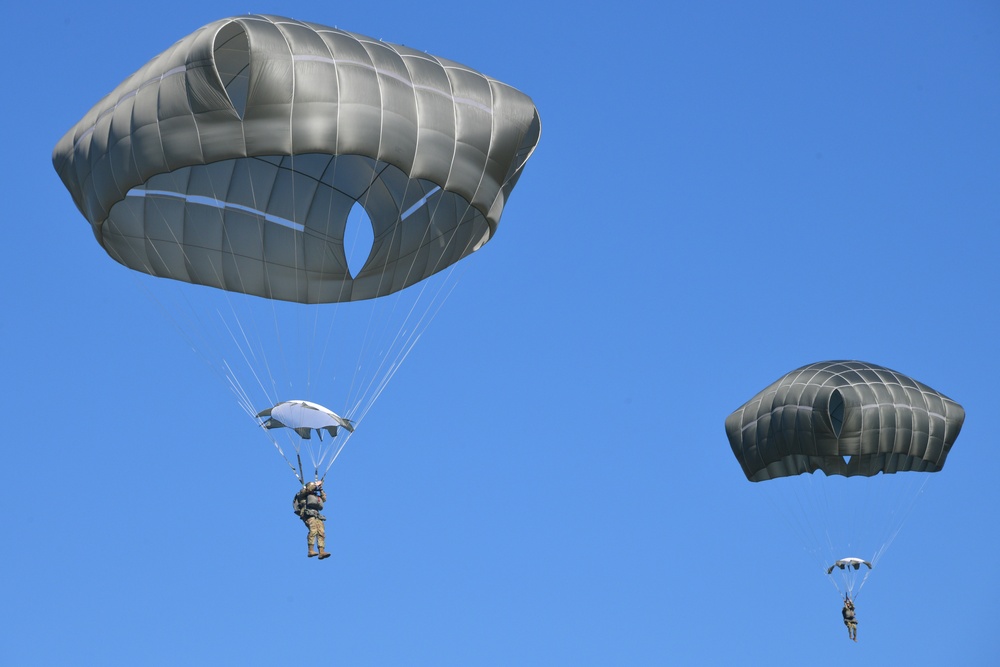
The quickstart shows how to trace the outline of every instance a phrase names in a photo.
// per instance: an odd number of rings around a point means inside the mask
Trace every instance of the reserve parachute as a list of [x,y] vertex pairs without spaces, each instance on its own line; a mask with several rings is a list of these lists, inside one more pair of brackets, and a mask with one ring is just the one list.
[[[965,412],[958,403],[912,378],[881,366],[859,361],[830,361],[810,364],[786,374],[754,396],[726,419],[725,426],[731,448],[747,479],[775,492],[769,497],[828,575],[841,574],[840,581],[832,579],[842,595],[855,596],[896,535],[927,479],[927,473],[940,472],[964,422]],[[842,553],[859,550],[871,556],[842,558]],[[859,582],[858,575],[862,565],[868,566]]]
[[325,431],[332,437],[336,436],[341,426],[351,432],[355,431],[353,424],[325,407],[308,401],[295,400],[282,402],[255,415],[259,418],[267,418],[261,424],[264,429],[282,428],[286,427],[296,431],[300,438],[307,440],[311,438],[314,430],[321,441]]
[[[218,20],[183,38],[133,74],[99,102],[58,142],[52,157],[55,168],[106,254],[134,271],[186,285],[180,300],[195,302],[197,327],[178,326],[197,349],[201,329],[218,328],[229,351],[203,350],[250,417],[293,397],[339,401],[337,413],[356,425],[432,319],[448,290],[420,286],[481,248],[496,232],[501,214],[540,136],[539,113],[526,94],[466,66],[414,49],[325,26],[275,16],[249,15]],[[382,308],[382,299],[412,290],[431,293],[422,307],[396,301]],[[215,288],[226,295],[209,304],[193,285]],[[381,333],[374,326],[378,307],[392,313]],[[358,344],[362,356],[352,357],[334,333]],[[344,371],[322,369],[321,360],[337,359]],[[369,377],[359,379],[356,370],[364,365]],[[371,312],[354,306],[373,301]]]
[[862,565],[866,565],[869,570],[872,569],[872,564],[864,559],[853,557],[848,557],[837,561],[827,569],[827,575],[832,574],[834,568],[838,568],[844,570],[851,568],[858,571]]

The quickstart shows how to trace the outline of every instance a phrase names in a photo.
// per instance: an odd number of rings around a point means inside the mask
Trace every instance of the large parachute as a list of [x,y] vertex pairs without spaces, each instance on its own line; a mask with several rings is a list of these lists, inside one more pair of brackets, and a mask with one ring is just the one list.
[[[412,285],[475,251],[491,238],[510,193],[540,136],[540,117],[528,96],[465,66],[409,48],[323,26],[272,16],[243,16],[216,21],[182,39],[123,82],[85,115],[59,142],[52,155],[55,168],[107,254],[128,267],[149,274],[274,299],[310,303],[353,301],[388,294]],[[366,264],[355,276],[349,273],[343,231],[354,203],[363,205],[373,225],[374,243]]]
[[[177,300],[196,312],[193,316],[163,307],[185,338],[224,379],[249,417],[269,416],[264,430],[284,457],[276,436],[292,435],[291,447],[322,447],[298,437],[313,430],[310,422],[288,429],[266,427],[285,423],[272,411],[311,418],[321,414],[302,406],[338,404],[325,433],[338,434],[339,448],[311,453],[315,474],[324,474],[447,296],[446,287],[426,287],[492,238],[510,195],[540,137],[540,119],[532,100],[516,89],[461,64],[414,49],[338,29],[275,16],[249,15],[218,20],[181,39],[133,74],[99,102],[58,142],[52,157],[55,168],[106,253],[125,266],[186,290]],[[360,216],[369,238],[357,251],[347,236]],[[208,286],[225,298],[212,299],[191,284]],[[406,294],[417,294],[407,305],[395,300]]]
[[[726,419],[725,427],[732,450],[748,481],[761,482],[771,499],[843,595],[856,596],[872,568],[894,539],[928,477],[923,473],[940,472],[961,429],[965,414],[960,404],[912,378],[881,366],[859,361],[829,361],[810,364],[786,374],[754,396]],[[867,558],[841,558],[844,551],[859,549],[873,554]],[[858,575],[862,564],[868,566],[859,582]],[[839,573],[843,588],[832,577]]]

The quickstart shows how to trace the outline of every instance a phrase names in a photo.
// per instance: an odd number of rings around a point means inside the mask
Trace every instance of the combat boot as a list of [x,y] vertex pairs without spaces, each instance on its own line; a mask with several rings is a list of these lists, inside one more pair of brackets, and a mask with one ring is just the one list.
[[314,557],[320,554],[314,550],[312,546],[310,546],[307,555],[307,557]]
[[329,553],[324,550],[324,547],[320,547],[318,557],[319,555],[319,559],[324,559],[330,557],[332,554]]

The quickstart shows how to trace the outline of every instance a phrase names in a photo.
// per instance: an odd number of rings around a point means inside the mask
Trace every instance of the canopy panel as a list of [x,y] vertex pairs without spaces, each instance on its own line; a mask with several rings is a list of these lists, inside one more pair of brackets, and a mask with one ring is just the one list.
[[749,481],[759,481],[820,471],[827,475],[870,476],[908,471],[936,472],[941,469],[966,417],[963,408],[948,397],[900,373],[876,365],[858,361],[828,361],[808,365],[787,374],[757,394],[726,419],[726,431],[734,453]]
[[[250,15],[219,20],[178,41],[118,86],[61,139],[53,152],[53,164],[108,255],[126,266],[153,275],[269,298],[306,303],[354,301],[390,294],[438,272],[481,247],[495,231],[507,199],[540,136],[540,119],[529,97],[468,67],[415,50],[332,28],[274,16]],[[364,267],[351,276],[344,247],[345,225],[355,202],[364,207],[373,226],[374,243]]]

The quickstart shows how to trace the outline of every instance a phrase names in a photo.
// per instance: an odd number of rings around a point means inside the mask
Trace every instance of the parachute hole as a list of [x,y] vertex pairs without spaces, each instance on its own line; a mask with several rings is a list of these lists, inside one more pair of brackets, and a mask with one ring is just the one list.
[[223,85],[235,110],[242,120],[245,113],[249,87],[250,61],[250,53],[247,35],[241,24],[233,22],[226,25],[217,34],[214,47],[215,65]]
[[356,202],[349,213],[344,235],[344,245],[348,268],[352,279],[356,279],[368,262],[374,243],[374,229],[370,217],[361,204]]
[[844,421],[844,401],[843,397],[838,389],[834,389],[829,399],[828,412],[830,416],[831,424],[835,437],[840,437]]

